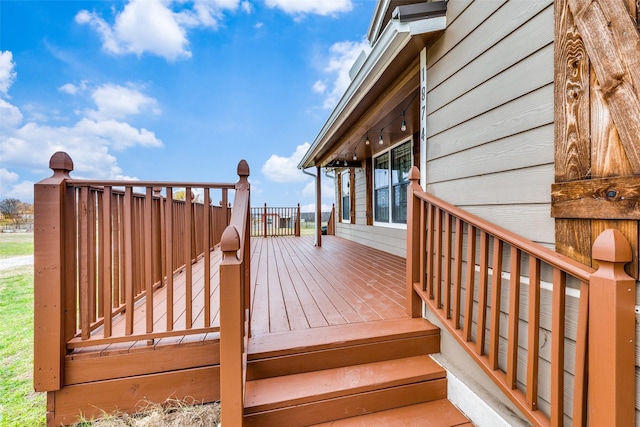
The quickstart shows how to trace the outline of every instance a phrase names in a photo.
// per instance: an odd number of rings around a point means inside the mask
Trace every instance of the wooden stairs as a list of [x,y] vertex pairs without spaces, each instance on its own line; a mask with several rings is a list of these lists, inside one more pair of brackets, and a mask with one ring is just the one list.
[[268,334],[251,338],[249,345],[244,422],[245,426],[307,426],[311,425],[334,426],[451,426],[472,425],[446,398],[447,393],[446,372],[428,356],[440,351],[440,330],[424,319],[399,319],[374,322],[317,328],[278,334]]

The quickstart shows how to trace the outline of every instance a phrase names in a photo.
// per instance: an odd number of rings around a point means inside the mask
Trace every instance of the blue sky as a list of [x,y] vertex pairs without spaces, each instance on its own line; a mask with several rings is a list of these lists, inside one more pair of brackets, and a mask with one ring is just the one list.
[[[73,177],[91,179],[130,179],[174,181],[235,181],[236,162],[245,158],[251,167],[252,205],[292,206],[300,202],[308,211],[314,203],[313,181],[295,167],[348,85],[348,70],[362,50],[369,48],[365,37],[375,5],[375,0],[209,0],[49,1],[0,0],[0,199],[12,197],[31,202],[33,198],[33,183],[51,175],[47,162],[54,151],[67,151],[75,162]],[[332,204],[332,181],[323,179],[323,206]]]

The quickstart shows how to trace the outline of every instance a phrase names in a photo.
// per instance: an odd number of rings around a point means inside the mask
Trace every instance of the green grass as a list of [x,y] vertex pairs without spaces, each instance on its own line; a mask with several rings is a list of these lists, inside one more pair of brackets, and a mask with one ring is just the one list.
[[33,240],[33,233],[0,233],[0,259],[15,256],[29,255],[33,254],[34,249]]
[[[33,266],[23,266],[6,270],[0,270],[0,358],[2,362],[0,366],[0,426],[34,426],[45,425],[46,402],[44,393],[34,393],[32,375],[33,369]],[[1,233],[0,238],[1,257],[5,257],[33,254],[33,234],[7,234]]]

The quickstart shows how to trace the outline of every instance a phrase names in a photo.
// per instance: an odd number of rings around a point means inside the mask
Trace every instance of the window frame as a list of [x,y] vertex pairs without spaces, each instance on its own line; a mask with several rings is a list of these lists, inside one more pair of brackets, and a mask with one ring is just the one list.
[[[384,150],[376,154],[372,159],[372,205],[373,225],[378,226],[394,228],[406,229],[406,222],[394,222],[393,215],[393,191],[394,187],[402,184],[394,184],[392,177],[393,160],[392,152],[396,149],[405,144],[409,143],[409,151],[411,159],[411,166],[415,162],[413,148],[414,142],[412,137],[404,139]],[[377,190],[387,188],[387,222],[377,220]],[[376,160],[386,154],[388,156],[387,163],[387,181],[383,186],[376,181]],[[408,186],[408,179],[406,183]]]
[[[341,183],[340,194],[340,207],[341,217],[340,219],[342,223],[351,223],[351,192],[350,183],[351,173],[350,169],[346,169],[340,172],[340,178]],[[348,208],[345,211],[345,197],[346,199]],[[346,196],[345,193],[345,187],[346,189]]]

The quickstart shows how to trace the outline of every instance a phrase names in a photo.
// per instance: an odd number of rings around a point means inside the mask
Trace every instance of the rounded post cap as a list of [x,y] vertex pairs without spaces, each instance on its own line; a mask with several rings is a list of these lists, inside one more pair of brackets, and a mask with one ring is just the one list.
[[420,177],[420,172],[417,166],[414,165],[411,169],[409,173],[409,181],[419,181]]
[[235,226],[229,224],[225,229],[221,237],[220,246],[223,253],[230,252],[235,252],[240,249],[240,237],[237,230]]
[[50,159],[49,166],[55,173],[62,173],[66,175],[71,171],[74,170],[73,162],[71,158],[67,153],[62,151],[57,151],[59,152],[54,153]]
[[248,177],[250,174],[250,169],[248,164],[246,160],[242,159],[238,164],[237,169],[237,173],[239,177]]
[[598,236],[593,245],[592,254],[593,260],[616,263],[625,263],[632,260],[632,255],[630,243],[618,229],[607,229]]

